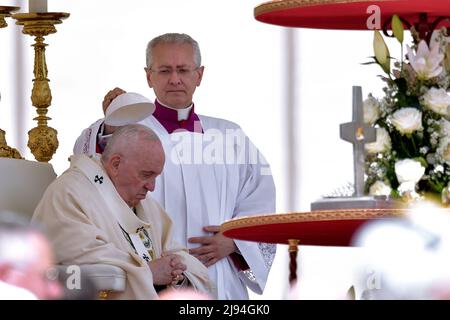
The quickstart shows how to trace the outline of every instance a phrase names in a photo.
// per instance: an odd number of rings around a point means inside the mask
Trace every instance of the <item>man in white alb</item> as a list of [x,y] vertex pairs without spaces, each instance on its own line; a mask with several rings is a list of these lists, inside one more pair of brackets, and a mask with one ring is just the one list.
[[[275,212],[275,188],[269,165],[238,125],[230,121],[195,114],[192,100],[196,87],[201,84],[204,68],[201,64],[201,56],[198,43],[187,34],[163,34],[150,41],[146,50],[147,65],[145,69],[148,84],[156,93],[155,112],[140,123],[152,128],[161,139],[167,159],[163,173],[158,177],[153,197],[168,213],[174,222],[174,234],[177,240],[188,247],[208,268],[212,280],[216,283],[219,299],[248,299],[247,287],[260,295],[264,289],[275,252],[275,245],[234,240],[224,237],[219,231],[220,224],[229,219],[242,216]],[[106,138],[117,128],[105,125],[102,118],[83,131],[75,144],[74,153],[101,154]],[[116,87],[105,96],[103,107],[105,111],[113,99],[126,91]]]
[[64,265],[104,263],[120,267],[126,272],[127,280],[126,291],[111,297],[119,299],[152,299],[157,297],[157,292],[170,286],[181,287],[190,287],[214,297],[216,296],[214,285],[210,280],[206,267],[197,259],[189,254],[186,249],[174,241],[172,235],[172,222],[165,212],[146,192],[154,190],[156,178],[163,169],[165,158],[160,140],[150,128],[136,123],[117,130],[111,138],[100,159],[83,155],[71,156],[71,167],[53,182],[46,191],[34,213],[32,221],[44,224],[53,243],[57,262]]

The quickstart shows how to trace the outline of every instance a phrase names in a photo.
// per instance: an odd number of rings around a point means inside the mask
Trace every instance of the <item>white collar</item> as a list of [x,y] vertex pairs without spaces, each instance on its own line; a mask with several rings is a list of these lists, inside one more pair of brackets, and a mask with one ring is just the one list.
[[188,107],[181,109],[174,108],[166,105],[162,103],[157,99],[158,103],[164,107],[169,109],[177,111],[178,115],[178,121],[186,120],[189,118],[190,112],[193,106],[193,103],[191,103]]

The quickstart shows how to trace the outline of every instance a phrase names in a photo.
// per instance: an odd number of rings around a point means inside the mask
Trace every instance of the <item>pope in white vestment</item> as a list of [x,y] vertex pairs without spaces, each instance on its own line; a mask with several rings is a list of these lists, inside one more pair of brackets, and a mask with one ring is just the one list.
[[149,260],[161,257],[162,252],[176,253],[187,267],[183,274],[195,289],[215,297],[215,289],[209,278],[207,270],[197,259],[187,253],[185,248],[173,241],[172,222],[165,212],[153,199],[148,196],[135,207],[135,212],[128,206],[118,193],[99,160],[82,155],[71,156],[71,167],[50,185],[35,211],[32,221],[44,224],[55,249],[57,263],[67,265],[104,263],[120,267],[127,273],[127,284],[125,292],[119,293],[111,297],[118,299],[154,299],[157,295],[153,283],[152,273],[147,263]]
[[[191,249],[199,246],[188,242],[188,238],[211,235],[203,231],[203,226],[220,225],[225,221],[237,217],[275,212],[275,188],[269,165],[261,154],[237,124],[226,120],[198,115],[197,129],[193,132],[182,130],[169,133],[155,116],[162,106],[157,100],[155,113],[139,123],[149,127],[157,134],[162,143],[166,157],[165,167],[161,175],[157,177],[155,190],[151,195],[166,211],[174,222],[174,237],[180,243]],[[248,266],[245,271],[234,263],[230,256],[217,262],[208,268],[210,277],[217,287],[218,299],[248,299],[247,287],[259,294],[263,292],[275,253],[275,245],[269,244],[234,240],[240,255]],[[74,153],[96,154],[97,147],[97,135],[101,130],[103,119],[100,119],[82,132],[74,147]]]

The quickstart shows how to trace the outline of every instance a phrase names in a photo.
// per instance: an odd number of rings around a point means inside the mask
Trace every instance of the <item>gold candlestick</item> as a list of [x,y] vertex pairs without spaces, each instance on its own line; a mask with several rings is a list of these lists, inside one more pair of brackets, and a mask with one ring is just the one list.
[[17,149],[8,146],[5,137],[5,131],[1,129],[0,130],[0,158],[6,158],[23,159],[23,158]]
[[[6,133],[4,130],[0,129],[0,157],[12,158],[19,159],[23,159],[20,154],[18,150],[14,148],[8,146],[5,137]],[[6,6],[0,6],[0,28],[4,28],[8,25],[5,20],[6,17],[10,17],[12,12],[16,11],[20,9],[20,7]]]
[[8,6],[0,6],[0,28],[3,28],[7,26],[8,25],[5,20],[6,17],[10,17],[12,12],[16,11],[20,9],[20,7]]
[[23,33],[30,35],[35,37],[35,44],[32,45],[35,51],[34,66],[34,75],[32,93],[31,97],[32,105],[37,108],[37,112],[38,116],[33,119],[38,121],[37,126],[28,132],[29,137],[28,146],[36,159],[41,162],[48,162],[52,157],[58,147],[57,130],[48,126],[47,121],[52,119],[47,116],[48,108],[51,104],[52,97],[47,74],[48,70],[46,65],[45,50],[44,36],[57,32],[54,25],[62,23],[62,19],[69,17],[70,13],[18,13],[11,16],[17,20],[16,24],[23,25]]

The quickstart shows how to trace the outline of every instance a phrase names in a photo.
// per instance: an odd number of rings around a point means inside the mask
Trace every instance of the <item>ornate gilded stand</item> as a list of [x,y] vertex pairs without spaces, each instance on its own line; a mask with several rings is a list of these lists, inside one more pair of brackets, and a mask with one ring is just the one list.
[[7,26],[8,25],[5,20],[6,17],[10,17],[12,12],[16,11],[20,9],[20,7],[8,6],[0,6],[0,28],[3,28]]
[[18,150],[14,148],[8,146],[6,140],[5,135],[5,131],[1,129],[0,130],[0,158],[6,158],[23,159],[23,158]]
[[[23,159],[20,154],[18,150],[14,148],[8,146],[5,137],[6,133],[4,130],[0,129],[0,157]],[[20,9],[20,7],[6,6],[0,6],[0,28],[4,28],[8,25],[5,20],[6,17],[10,17],[12,12],[16,11]],[[1,96],[0,99],[1,101]]]
[[69,17],[70,13],[18,13],[11,16],[17,20],[16,24],[23,25],[23,33],[30,35],[35,37],[35,44],[32,45],[35,51],[33,88],[31,98],[33,106],[37,108],[37,112],[38,116],[33,119],[38,121],[37,127],[31,129],[28,133],[29,137],[28,146],[37,160],[43,162],[48,162],[52,157],[58,147],[57,130],[48,126],[47,121],[52,119],[47,116],[48,108],[51,104],[52,97],[47,76],[48,69],[46,64],[45,51],[46,44],[43,37],[56,32],[55,25],[62,23],[62,19]]

